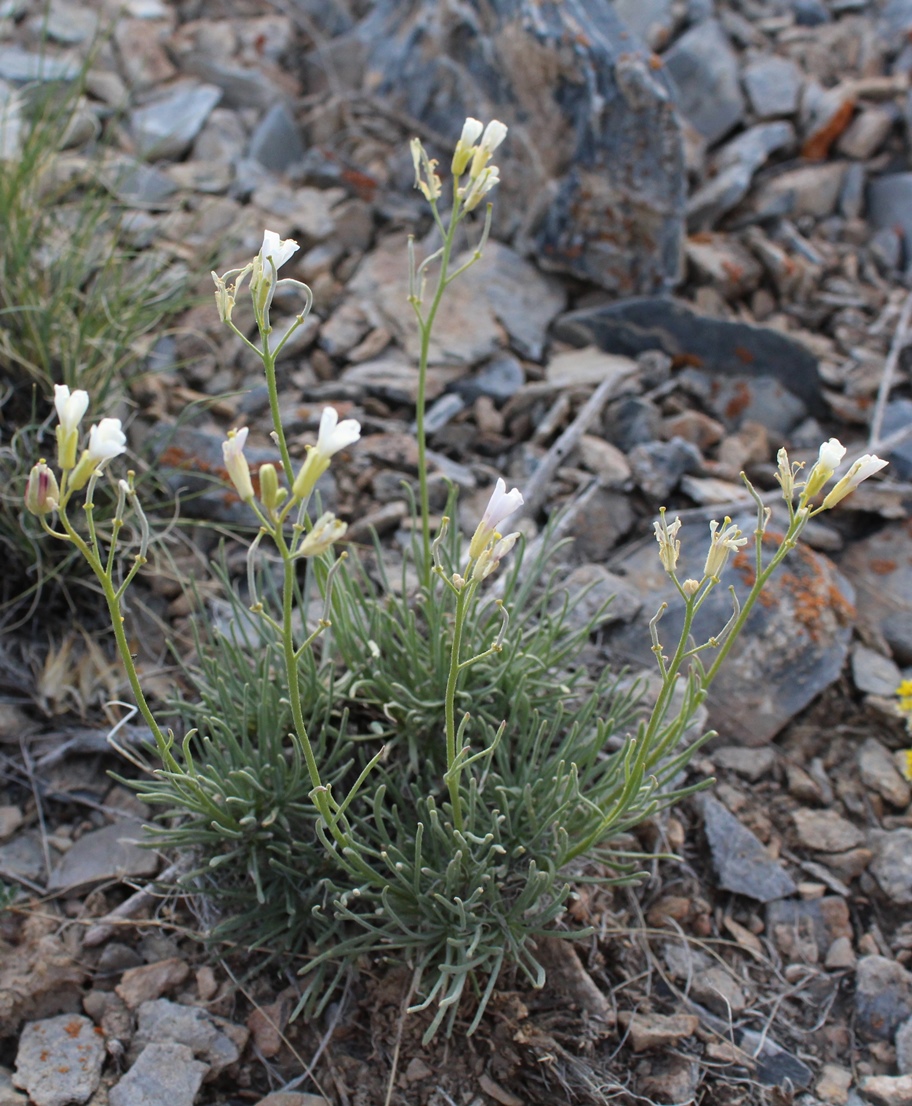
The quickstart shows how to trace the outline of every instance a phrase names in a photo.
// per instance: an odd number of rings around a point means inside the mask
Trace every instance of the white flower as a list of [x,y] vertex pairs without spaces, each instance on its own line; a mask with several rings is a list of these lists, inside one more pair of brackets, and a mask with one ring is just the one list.
[[[418,138],[412,138],[410,145],[415,172],[415,187],[419,189],[428,201],[432,203],[439,199],[442,189],[440,177],[436,172],[437,161],[429,158],[422,144]],[[422,176],[423,171],[426,181]]]
[[507,132],[507,126],[497,120],[491,120],[485,129],[480,142],[474,152],[470,169],[470,175],[473,179],[479,176],[490,160],[495,150],[505,139]]
[[55,385],[55,405],[58,416],[59,424],[56,429],[56,437],[58,448],[58,460],[61,470],[67,471],[75,467],[78,444],[78,427],[88,407],[89,397],[86,391],[77,389],[71,393],[67,385]]
[[460,138],[456,146],[451,166],[451,172],[458,177],[464,172],[475,151],[475,144],[481,135],[484,128],[482,122],[469,116],[465,121]]
[[244,501],[253,500],[254,493],[248,462],[243,452],[249,431],[249,427],[244,427],[239,430],[229,431],[227,440],[222,443],[223,456],[229,476],[240,498]]
[[500,562],[512,549],[520,535],[518,531],[499,539],[494,545],[484,549],[475,566],[472,575],[480,581],[485,579],[498,568]]
[[326,512],[317,519],[309,533],[303,539],[296,553],[297,556],[310,557],[319,555],[330,549],[332,545],[344,535],[347,529],[347,524],[337,518],[330,512]]
[[332,456],[360,439],[361,433],[360,423],[353,419],[347,419],[340,422],[335,408],[327,407],[322,412],[317,442],[314,447],[308,447],[307,457],[293,484],[293,496],[299,500],[305,500],[312,492],[319,478],[328,469]]
[[498,478],[493,492],[480,522],[470,543],[469,556],[471,560],[477,559],[497,534],[500,524],[511,516],[524,502],[523,496],[516,487],[508,492],[503,478]]
[[124,452],[126,448],[126,438],[123,432],[121,421],[115,418],[104,418],[90,429],[88,446],[83,452],[78,463],[70,474],[68,488],[73,491],[77,491],[84,487],[92,475],[97,473],[108,461]]
[[259,255],[264,271],[269,271],[271,267],[269,263],[271,261],[277,271],[299,248],[298,243],[291,239],[282,240],[276,232],[266,230]]
[[361,433],[360,423],[354,419],[347,419],[339,422],[338,413],[335,408],[328,406],[322,411],[317,443],[315,447],[316,451],[328,459],[341,450],[359,440]]
[[86,391],[77,389],[71,393],[68,386],[57,384],[55,388],[55,404],[61,429],[66,436],[77,429],[88,407],[90,397]]
[[98,424],[91,427],[87,452],[94,462],[98,466],[124,452],[126,448],[126,438],[122,428],[121,420],[114,418],[103,418]]
[[742,536],[739,528],[733,524],[730,518],[726,517],[723,522],[721,531],[718,522],[714,520],[710,523],[711,533],[711,542],[704,569],[704,578],[708,577],[714,580],[719,579],[731,552],[736,552],[738,548],[747,544],[748,539]]
[[661,562],[666,572],[671,576],[675,572],[680,551],[680,541],[676,538],[682,524],[680,518],[676,518],[674,523],[668,524],[665,515],[665,508],[661,508],[660,519],[654,522],[655,537],[659,544],[659,554]]
[[488,166],[482,170],[478,176],[471,179],[469,184],[462,187],[458,190],[466,211],[474,210],[486,194],[492,190],[500,182],[498,166]]
[[846,448],[836,438],[832,438],[822,444],[819,450],[818,459],[811,471],[806,482],[801,498],[802,502],[806,503],[817,494],[833,475],[846,453]]
[[823,501],[822,507],[829,510],[849,494],[863,481],[886,466],[888,462],[871,454],[865,454],[853,463],[847,474],[833,487]]

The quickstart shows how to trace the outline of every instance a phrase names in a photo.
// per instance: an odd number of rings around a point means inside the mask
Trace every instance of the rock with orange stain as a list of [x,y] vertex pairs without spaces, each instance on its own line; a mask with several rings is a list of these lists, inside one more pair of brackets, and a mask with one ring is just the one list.
[[37,1106],[67,1106],[86,1102],[98,1087],[106,1052],[104,1035],[86,1016],[65,1015],[26,1024],[20,1038],[13,1083],[28,1092],[30,1102]]

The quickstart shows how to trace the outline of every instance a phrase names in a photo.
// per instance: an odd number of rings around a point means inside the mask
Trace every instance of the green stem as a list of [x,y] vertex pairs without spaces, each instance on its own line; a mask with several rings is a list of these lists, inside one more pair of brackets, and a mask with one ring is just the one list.
[[460,833],[463,828],[463,815],[460,796],[459,781],[460,772],[455,769],[457,753],[457,731],[455,715],[455,702],[460,670],[459,660],[466,616],[474,585],[470,583],[460,590],[457,598],[450,663],[445,695],[446,754],[447,769],[445,777],[450,796],[454,826]]
[[263,347],[261,353],[267,384],[272,422],[279,447],[286,480],[290,488],[294,480],[294,472],[290,455],[282,426],[277,387],[275,363],[275,354],[269,350],[269,332],[265,330],[262,334]]

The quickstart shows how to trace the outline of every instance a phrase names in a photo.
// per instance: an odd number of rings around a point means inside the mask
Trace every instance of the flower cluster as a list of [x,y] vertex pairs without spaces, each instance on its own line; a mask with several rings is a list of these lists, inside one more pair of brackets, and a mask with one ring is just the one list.
[[518,530],[503,537],[498,528],[513,515],[525,501],[517,487],[507,491],[503,478],[498,478],[493,493],[471,540],[469,548],[469,560],[472,567],[470,578],[479,581],[483,580],[496,570],[502,560],[512,549],[519,536]]
[[60,480],[44,459],[39,460],[30,471],[24,497],[26,509],[34,515],[42,516],[57,510],[63,500],[72,492],[81,490],[93,476],[99,476],[108,461],[126,451],[126,440],[120,419],[104,418],[90,428],[87,447],[77,461],[80,425],[90,403],[87,391],[77,389],[71,392],[67,385],[55,385],[55,403],[58,419],[56,435],[58,450],[57,460],[61,475]]
[[[451,169],[456,185],[456,193],[465,211],[473,211],[485,196],[499,183],[499,168],[490,163],[494,152],[506,138],[507,126],[498,120],[493,120],[485,126],[480,120],[469,117],[465,121],[452,158]],[[419,138],[413,138],[410,145],[415,172],[415,185],[430,203],[435,204],[441,195],[442,185],[437,170],[438,162],[430,158]],[[459,181],[467,172],[467,179],[464,184]]]
[[[777,479],[787,502],[791,503],[796,492],[799,492],[799,509],[811,509],[811,501],[818,496],[835,473],[848,451],[837,438],[831,438],[820,446],[817,459],[804,483],[796,480],[800,465],[791,463],[784,447],[777,455],[778,466]],[[828,492],[819,507],[810,513],[831,509],[857,488],[859,484],[886,466],[888,462],[872,454],[865,454],[857,459],[842,478]]]
[[269,314],[276,291],[280,286],[295,287],[303,290],[305,297],[305,308],[298,317],[301,322],[309,310],[312,298],[309,288],[300,282],[290,278],[279,279],[278,271],[299,249],[298,243],[292,239],[281,239],[278,233],[267,229],[264,233],[263,241],[258,255],[245,265],[222,274],[211,273],[216,288],[215,297],[217,307],[221,321],[233,327],[232,316],[237,297],[247,277],[256,320],[261,331],[269,332]]

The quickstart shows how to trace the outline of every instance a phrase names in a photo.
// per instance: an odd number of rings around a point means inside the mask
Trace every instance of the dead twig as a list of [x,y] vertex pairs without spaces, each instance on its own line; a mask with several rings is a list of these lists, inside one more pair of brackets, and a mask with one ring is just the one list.
[[94,923],[86,932],[83,938],[84,947],[94,947],[109,939],[118,927],[134,919],[141,911],[158,897],[157,885],[174,881],[192,867],[193,857],[188,853],[164,870],[158,878],[136,892],[116,908]]
[[912,322],[912,290],[907,295],[900,313],[893,339],[884,366],[870,425],[868,444],[872,452],[880,437],[885,411],[900,356],[909,339],[910,322]]

